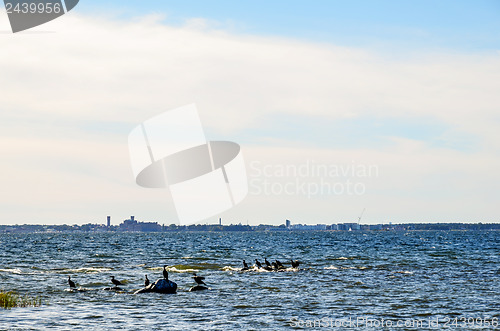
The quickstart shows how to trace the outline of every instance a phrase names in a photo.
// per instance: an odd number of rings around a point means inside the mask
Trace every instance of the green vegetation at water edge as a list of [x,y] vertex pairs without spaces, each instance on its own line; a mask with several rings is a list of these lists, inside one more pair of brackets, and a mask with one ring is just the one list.
[[32,298],[27,295],[21,296],[11,291],[7,291],[0,290],[0,308],[9,309],[15,307],[41,306],[41,299],[38,297]]

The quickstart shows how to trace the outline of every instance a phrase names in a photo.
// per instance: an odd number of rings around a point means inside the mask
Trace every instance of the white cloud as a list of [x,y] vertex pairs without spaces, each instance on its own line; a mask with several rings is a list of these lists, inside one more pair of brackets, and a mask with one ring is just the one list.
[[[402,118],[411,122],[415,118],[428,117],[451,128],[478,138],[479,144],[473,152],[463,152],[433,148],[428,141],[413,141],[395,138],[395,145],[371,149],[329,150],[319,149],[314,127],[295,128],[310,133],[310,138],[299,146],[287,136],[270,138],[255,135],[255,143],[267,139],[267,146],[247,146],[247,162],[258,160],[275,163],[301,162],[311,158],[327,164],[353,160],[380,165],[380,178],[370,179],[370,190],[361,198],[342,196],[332,200],[297,197],[249,197],[241,206],[227,213],[227,217],[282,221],[282,215],[300,215],[314,223],[316,218],[341,218],[370,205],[375,221],[390,217],[418,219],[450,215],[458,220],[495,217],[491,196],[497,190],[500,142],[498,110],[500,105],[500,60],[496,54],[410,54],[406,57],[378,54],[365,50],[302,42],[274,37],[241,36],[210,28],[210,22],[195,20],[183,27],[171,27],[162,24],[159,17],[151,16],[129,21],[87,17],[71,14],[42,27],[56,33],[1,34],[0,71],[0,117],[2,205],[8,212],[5,222],[91,220],[111,212],[126,217],[130,212],[153,220],[169,215],[164,222],[169,223],[173,211],[167,193],[135,187],[129,167],[126,136],[132,127],[161,112],[196,101],[204,124],[220,136],[213,138],[237,141],[240,131],[255,132],[262,127],[273,127],[266,121],[297,115],[329,120],[353,117]],[[5,16],[0,17],[0,26],[5,26]],[[444,139],[452,139],[449,132],[443,134]]]

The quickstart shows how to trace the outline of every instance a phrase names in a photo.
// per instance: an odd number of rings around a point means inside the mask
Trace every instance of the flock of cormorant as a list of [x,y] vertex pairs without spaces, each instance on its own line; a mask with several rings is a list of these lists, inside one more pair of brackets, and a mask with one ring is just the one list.
[[[287,269],[279,260],[275,260],[275,261],[271,263],[265,257],[264,261],[265,265],[262,265],[256,258],[254,267],[258,269],[263,269],[269,271],[283,271]],[[199,276],[194,272],[192,277],[197,284],[198,285],[207,285],[204,281],[205,277]],[[115,276],[110,276],[112,282],[115,286],[115,290],[120,285],[125,285],[114,277]],[[68,282],[70,289],[76,289],[76,285],[72,279],[71,281],[71,276],[68,276]],[[167,265],[164,264],[162,274],[163,272],[163,278],[168,281],[168,276]],[[290,260],[292,268],[298,268],[301,263],[297,260]],[[248,265],[244,259],[243,261],[243,268],[240,269],[240,271],[247,271],[251,269]],[[147,273],[145,276],[144,286],[147,287],[150,285],[150,281],[148,278]]]
[[[123,283],[116,279],[115,280],[115,276],[112,275],[111,277],[110,275],[111,281],[115,286],[116,289],[119,285],[124,285]],[[68,276],[68,284],[71,290],[72,289],[76,289],[76,284],[71,280],[71,276]],[[168,272],[166,269],[167,265],[163,265],[163,278],[168,281]],[[148,278],[147,273],[145,276],[144,286],[146,287],[150,285],[150,281]],[[198,280],[200,277],[193,277],[198,284]],[[204,277],[201,277],[201,279],[204,279]]]
[[[264,261],[265,265],[264,267],[256,258],[255,261],[255,266],[259,269],[263,269],[269,271],[283,271],[287,269],[283,265],[279,260],[275,260],[275,261],[271,263],[265,257]],[[301,263],[297,260],[291,260],[290,259],[292,268],[298,268],[300,264]],[[247,264],[245,260],[243,260],[243,266],[242,271],[249,270],[248,264]]]

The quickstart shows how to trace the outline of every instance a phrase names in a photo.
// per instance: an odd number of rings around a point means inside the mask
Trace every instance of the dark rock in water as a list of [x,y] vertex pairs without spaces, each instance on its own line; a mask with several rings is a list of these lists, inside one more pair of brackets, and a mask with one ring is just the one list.
[[204,286],[199,285],[191,287],[189,291],[191,292],[194,291],[208,290],[208,288]]
[[163,293],[167,294],[176,293],[177,285],[176,283],[165,279],[158,279],[158,280],[143,288],[135,292],[134,294],[145,293],[150,292]]
[[109,291],[124,291],[123,289],[116,286],[114,287],[107,287],[102,290]]
[[74,288],[66,289],[65,291],[77,293],[75,292],[86,292],[91,290],[89,289],[80,287],[78,288]]

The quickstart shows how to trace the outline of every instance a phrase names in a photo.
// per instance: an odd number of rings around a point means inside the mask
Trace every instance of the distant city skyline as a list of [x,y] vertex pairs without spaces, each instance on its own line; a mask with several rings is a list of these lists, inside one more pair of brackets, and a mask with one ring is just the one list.
[[356,222],[364,208],[363,223],[500,222],[496,208],[500,186],[500,93],[500,2],[492,1],[401,2],[397,1],[318,1],[310,4],[300,1],[246,2],[214,1],[146,1],[85,0],[62,18],[27,31],[12,34],[5,10],[0,10],[0,32],[1,53],[0,58],[0,172],[2,224],[84,224],[111,215],[113,219],[125,219],[131,215],[168,224],[179,223],[170,192],[138,187],[130,167],[127,134],[140,122],[171,109],[196,102],[207,140],[237,141],[247,168],[249,195],[236,207],[199,223],[216,223],[219,218],[252,224],[281,224],[285,219],[304,224]]

